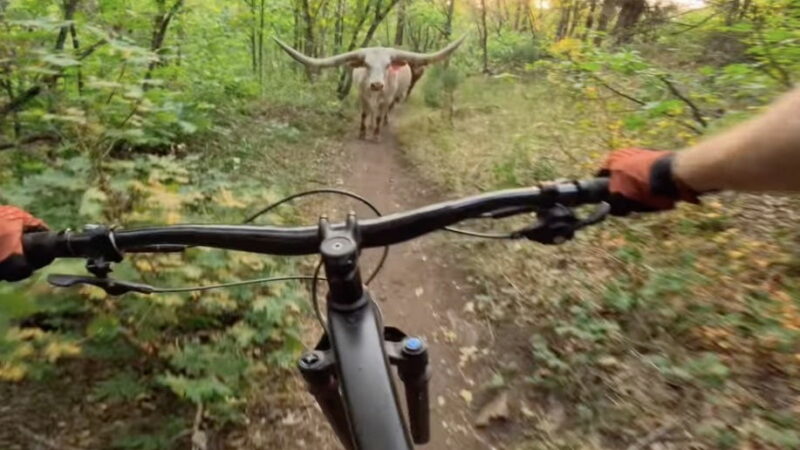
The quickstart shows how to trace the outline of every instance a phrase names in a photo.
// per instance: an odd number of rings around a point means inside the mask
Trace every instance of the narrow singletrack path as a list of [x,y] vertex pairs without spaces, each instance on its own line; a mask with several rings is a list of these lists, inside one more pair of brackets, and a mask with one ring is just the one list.
[[[433,376],[430,386],[432,440],[424,448],[434,450],[456,449],[466,450],[491,448],[472,426],[473,409],[465,398],[476,383],[469,375],[469,368],[460,366],[462,349],[477,346],[482,334],[478,327],[462,316],[465,304],[474,297],[465,279],[465,274],[454,267],[457,261],[449,260],[442,247],[435,245],[443,236],[435,234],[392,247],[384,269],[369,289],[382,309],[385,324],[398,327],[409,334],[421,336],[429,343]],[[342,156],[344,160],[339,178],[340,187],[365,196],[385,214],[420,206],[445,199],[426,184],[402,158],[401,151],[395,137],[387,132],[380,143],[353,139],[345,143]],[[362,270],[365,277],[377,260],[378,252],[372,249],[362,258]],[[341,199],[332,199],[330,204],[331,215],[344,216]],[[356,208],[360,218],[370,216],[366,209]]]

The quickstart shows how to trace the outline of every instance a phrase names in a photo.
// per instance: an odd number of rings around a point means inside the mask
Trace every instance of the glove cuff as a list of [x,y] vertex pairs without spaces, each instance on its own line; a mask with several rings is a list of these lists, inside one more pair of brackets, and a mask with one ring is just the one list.
[[674,178],[673,173],[674,162],[676,155],[675,153],[670,153],[655,161],[651,167],[650,180],[650,185],[652,194],[681,200],[696,204],[699,203],[698,193]]

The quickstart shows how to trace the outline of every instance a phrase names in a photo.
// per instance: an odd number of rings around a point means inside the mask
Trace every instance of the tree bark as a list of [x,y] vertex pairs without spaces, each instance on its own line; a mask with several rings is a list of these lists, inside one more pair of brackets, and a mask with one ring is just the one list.
[[621,0],[621,8],[617,22],[613,31],[617,43],[622,43],[629,42],[633,35],[633,30],[636,25],[643,14],[645,10],[646,6],[645,0]]
[[[74,19],[74,15],[80,0],[64,0],[62,4],[64,15],[64,22],[70,22]],[[61,27],[55,45],[55,51],[59,52],[63,50],[69,31],[71,23],[67,23]]]
[[[151,50],[157,55],[157,60],[150,63],[144,78],[145,81],[150,80],[152,75],[152,71],[159,65],[163,64],[160,57],[168,29],[171,22],[177,14],[184,4],[184,0],[177,0],[167,12],[164,8],[165,4],[165,0],[159,0],[159,12],[154,19],[154,27],[151,42]],[[142,88],[145,90],[149,89],[149,85],[145,82]]]
[[589,6],[589,10],[587,16],[585,24],[585,29],[583,35],[581,39],[586,42],[591,32],[594,22],[595,11],[597,6],[597,0],[590,0]]
[[[382,0],[374,0],[375,14],[373,21],[369,27],[359,47],[364,47],[368,45],[381,23],[399,0],[390,0],[389,4],[383,9],[381,9],[382,4]],[[355,27],[351,36],[351,40],[346,51],[350,51],[356,48],[358,36],[373,6],[373,2],[368,2]],[[348,94],[352,85],[351,70],[345,70],[341,72],[337,88],[337,94],[340,99],[344,99]]]
[[481,7],[480,16],[480,35],[482,52],[483,74],[489,74],[490,72],[488,62],[488,34],[486,18],[487,13],[486,9],[486,0],[480,0],[480,9]]
[[[74,53],[77,55],[80,49],[80,46],[75,25],[74,23],[70,25],[70,31],[71,39],[73,46]],[[83,89],[84,85],[83,80],[81,67],[79,65],[76,69],[77,83],[77,87],[79,95],[82,94]]]
[[445,23],[444,28],[443,36],[446,42],[451,40],[452,34],[452,25],[454,12],[455,0],[447,0],[448,4]]
[[258,74],[259,82],[263,89],[264,83],[264,37],[265,15],[265,0],[260,0],[259,7],[259,21],[257,37]]
[[570,23],[568,28],[567,36],[570,37],[574,36],[575,31],[577,27],[577,25],[580,21],[581,7],[581,0],[576,0],[573,2],[572,13],[570,19]]
[[603,0],[603,2],[598,20],[597,31],[598,33],[595,37],[594,41],[595,45],[599,45],[602,41],[603,37],[602,34],[607,32],[616,13],[617,3],[618,0]]
[[404,36],[406,24],[406,12],[407,0],[400,0],[398,9],[394,41],[394,46],[401,47],[404,43]]
[[337,0],[336,15],[336,19],[334,29],[334,53],[336,54],[341,53],[343,45],[344,26],[345,6],[345,0]]
[[556,35],[556,40],[559,41],[566,37],[569,29],[570,17],[573,8],[572,3],[576,0],[568,0],[561,4],[559,21],[557,26]]
[[536,28],[534,20],[534,15],[530,5],[530,0],[525,0],[525,12],[527,20],[527,26],[531,35],[531,37],[535,42],[536,38]]

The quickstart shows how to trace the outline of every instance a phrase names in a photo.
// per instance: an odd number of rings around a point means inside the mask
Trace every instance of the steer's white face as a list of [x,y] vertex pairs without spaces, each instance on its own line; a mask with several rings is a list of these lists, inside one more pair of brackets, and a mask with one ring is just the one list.
[[364,49],[365,54],[363,62],[354,64],[354,67],[364,67],[366,70],[365,84],[373,91],[382,91],[387,83],[387,77],[392,66],[400,67],[404,65],[404,62],[392,62],[391,57],[391,48],[372,48]]

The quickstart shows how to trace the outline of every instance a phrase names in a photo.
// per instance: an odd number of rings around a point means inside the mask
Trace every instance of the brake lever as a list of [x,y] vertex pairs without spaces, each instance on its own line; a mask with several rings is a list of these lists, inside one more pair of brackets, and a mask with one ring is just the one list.
[[149,294],[157,291],[157,288],[146,284],[120,280],[116,280],[111,278],[103,278],[62,274],[53,274],[48,276],[47,281],[52,285],[58,287],[71,287],[79,285],[89,285],[97,287],[104,290],[107,294],[115,296],[131,292],[136,292],[145,294]]
[[603,221],[610,212],[610,205],[603,201],[590,215],[583,219],[578,218],[572,209],[560,204],[555,205],[549,208],[542,210],[537,213],[538,220],[536,224],[512,233],[511,238],[520,239],[524,238],[547,245],[557,245],[573,238],[576,231]]

